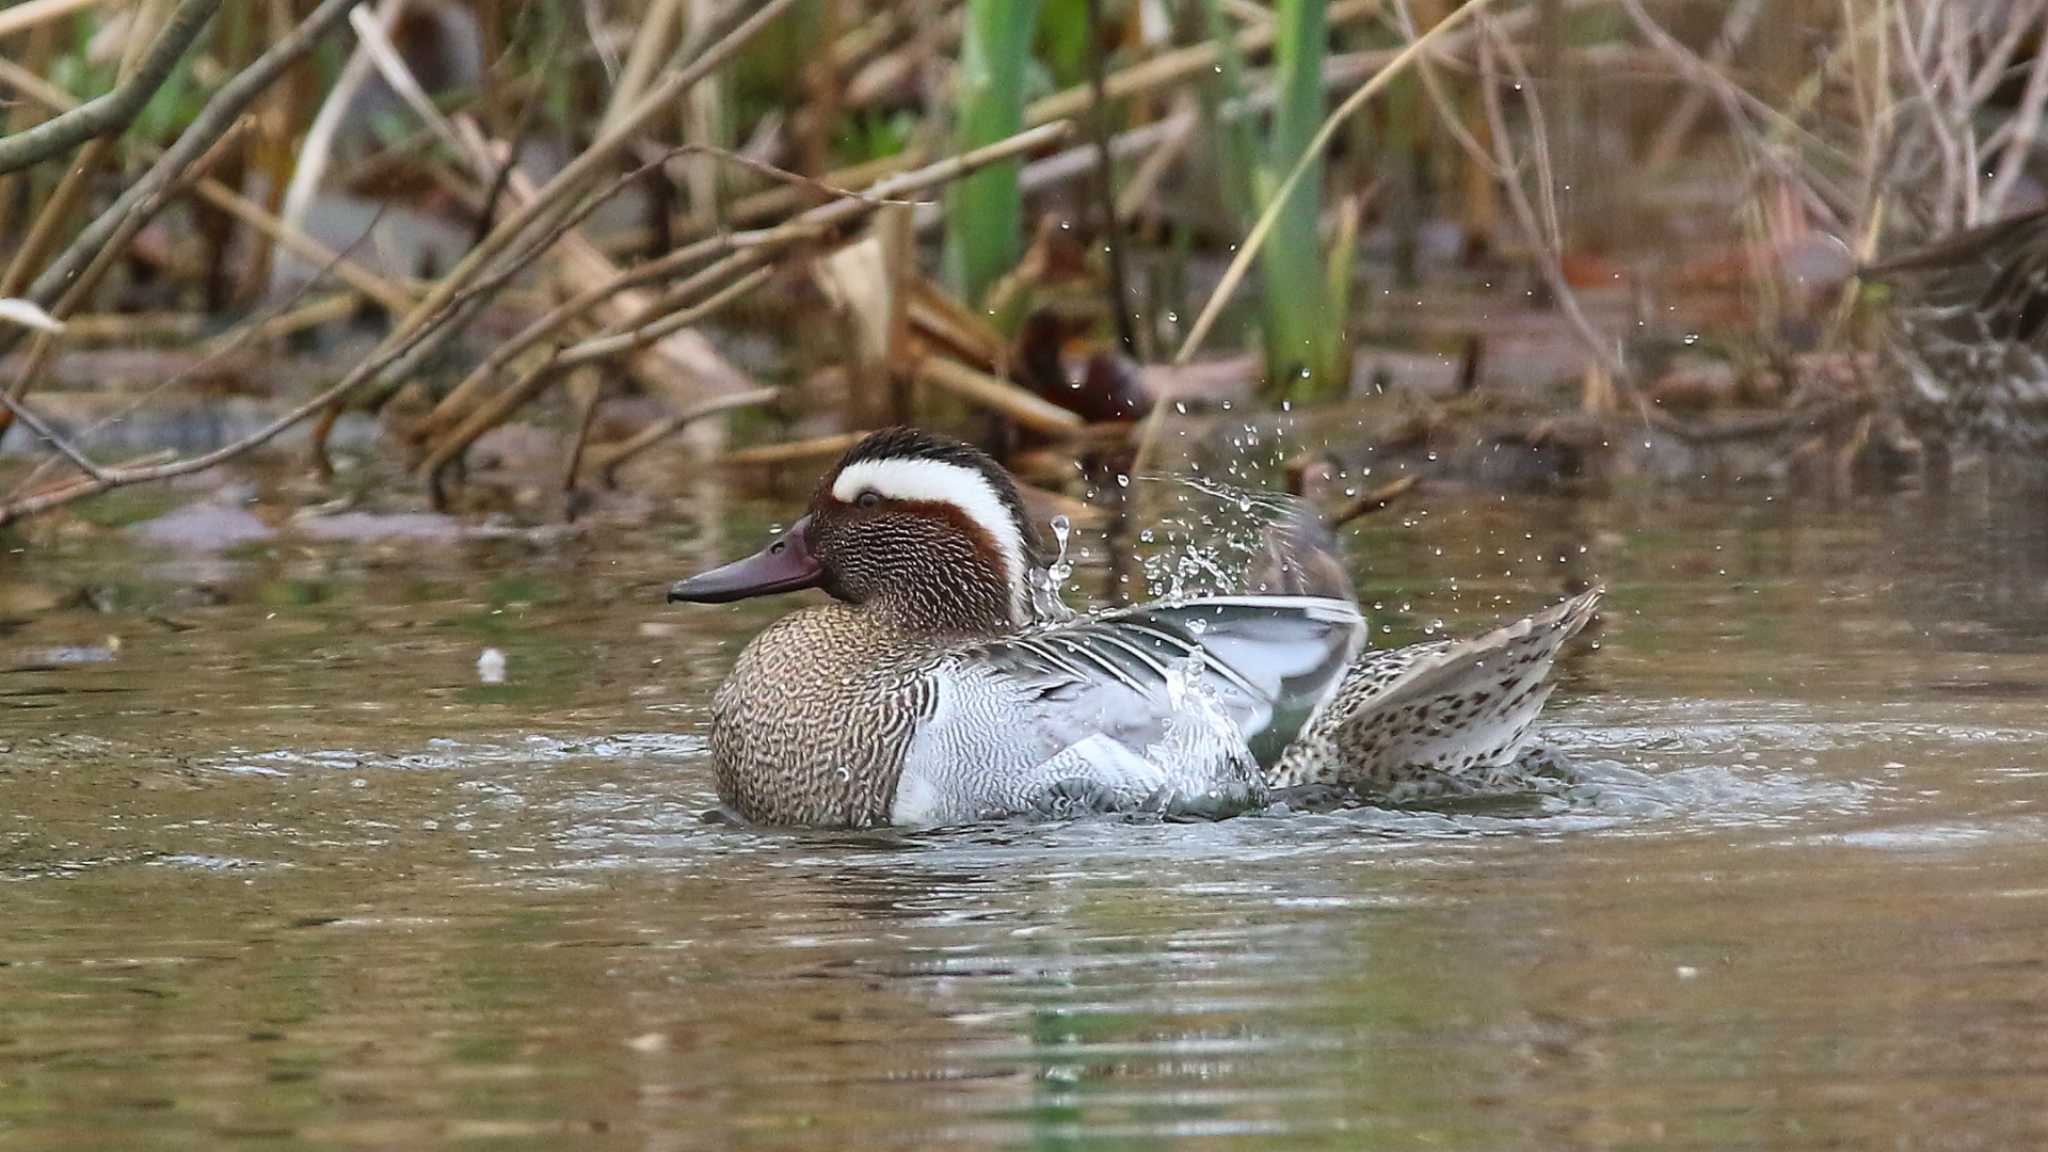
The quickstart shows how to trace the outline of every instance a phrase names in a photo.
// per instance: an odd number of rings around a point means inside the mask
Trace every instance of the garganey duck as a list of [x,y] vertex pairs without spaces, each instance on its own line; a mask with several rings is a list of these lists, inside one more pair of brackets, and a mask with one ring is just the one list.
[[2038,462],[2048,453],[2048,209],[2037,209],[1965,230],[1859,271],[1862,278],[1890,285],[1895,295],[1887,314],[1892,328],[1892,352],[1903,375],[1902,413],[1917,432],[1932,438]]
[[1263,805],[1274,790],[1315,785],[1382,793],[1419,778],[1476,779],[1510,766],[1551,690],[1547,677],[1560,647],[1591,618],[1600,593],[1590,592],[1475,640],[1361,652],[1366,623],[1349,599],[1283,595],[1214,596],[1128,608],[1061,623],[1038,623],[1032,601],[1034,534],[1011,476],[981,450],[916,430],[876,432],[852,448],[824,479],[807,512],[757,554],[673,584],[669,601],[714,603],[817,587],[836,602],[799,609],[751,640],[714,698],[710,737],[719,796],[729,810],[754,823],[839,827],[957,824],[1007,816],[1108,810],[1218,816]]

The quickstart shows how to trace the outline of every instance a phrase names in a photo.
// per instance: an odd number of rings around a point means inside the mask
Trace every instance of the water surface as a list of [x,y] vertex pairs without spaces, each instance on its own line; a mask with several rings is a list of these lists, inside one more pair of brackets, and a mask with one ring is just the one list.
[[[1604,627],[1570,659],[1548,732],[1578,776],[1523,796],[1398,810],[1374,807],[1175,825],[1105,821],[872,835],[767,833],[715,824],[702,732],[709,694],[740,645],[780,608],[665,609],[666,581],[753,538],[700,539],[689,524],[530,542],[315,542],[289,537],[200,558],[101,535],[2,559],[0,641],[0,1147],[1150,1148],[2018,1148],[2048,1140],[2048,516],[2029,506],[1917,494],[1828,508],[1755,494],[1579,500],[1433,495],[1364,523],[1349,539],[1378,642],[1473,631],[1550,600],[1573,578],[1610,586]],[[503,654],[504,683],[479,682],[484,649]]]

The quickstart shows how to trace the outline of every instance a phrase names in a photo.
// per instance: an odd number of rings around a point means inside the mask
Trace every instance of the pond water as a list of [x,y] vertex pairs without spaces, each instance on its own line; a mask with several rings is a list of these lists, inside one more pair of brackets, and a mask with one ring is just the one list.
[[2048,1143],[2048,504],[1920,493],[1830,506],[1755,493],[1574,499],[1431,493],[1361,524],[1348,541],[1378,641],[1475,630],[1548,601],[1574,576],[1611,588],[1599,635],[1572,655],[1546,731],[1576,776],[1521,798],[1166,825],[1102,821],[863,836],[757,832],[704,821],[714,801],[701,733],[710,692],[746,637],[785,606],[663,607],[667,580],[752,542],[773,508],[708,541],[684,522],[551,540],[320,542],[291,537],[195,558],[104,534],[0,560],[0,627],[0,1147],[1139,1148],[2018,1148]]

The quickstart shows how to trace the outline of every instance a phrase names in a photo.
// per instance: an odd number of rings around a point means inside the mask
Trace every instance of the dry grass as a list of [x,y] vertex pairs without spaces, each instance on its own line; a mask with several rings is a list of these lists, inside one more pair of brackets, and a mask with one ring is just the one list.
[[[66,37],[107,17],[79,0],[37,0],[0,12],[0,82],[8,135],[0,138],[0,290],[56,324],[90,314],[95,341],[118,335],[144,259],[160,271],[146,329],[162,340],[240,348],[347,321],[351,298],[382,312],[390,325],[375,349],[314,394],[278,397],[278,418],[255,434],[195,456],[110,463],[39,409],[35,389],[86,331],[0,325],[0,350],[11,350],[0,427],[19,421],[46,456],[0,503],[0,524],[113,488],[201,471],[307,428],[314,460],[347,407],[425,389],[417,420],[391,422],[395,443],[438,499],[475,441],[569,386],[561,483],[574,487],[721,413],[795,399],[734,366],[703,326],[752,295],[769,311],[816,306],[811,274],[880,208],[912,204],[917,229],[942,222],[945,187],[992,164],[1021,160],[1026,221],[1075,197],[1115,259],[1013,272],[989,290],[1020,314],[1055,297],[1093,299],[1098,347],[1133,352],[1172,331],[1182,366],[1209,343],[1276,221],[1270,210],[1241,236],[1218,224],[1215,156],[1203,125],[1261,127],[1275,97],[1269,58],[1278,31],[1268,4],[1219,4],[1221,35],[1154,29],[1115,1],[1087,4],[1086,27],[1041,26],[1037,43],[1081,71],[1021,104],[1021,133],[949,156],[962,5],[930,1],[726,4],[625,0],[601,27],[525,5],[476,0],[474,24],[438,32],[479,49],[466,72],[422,48],[423,16],[341,0],[278,6],[299,18],[251,58],[228,61],[202,32],[209,20],[255,18],[207,0],[136,4],[89,100],[56,82]],[[1863,263],[1909,239],[1936,236],[2033,206],[2048,96],[2048,0],[1476,0],[1421,9],[1337,0],[1323,79],[1335,105],[1270,205],[1332,155],[1323,202],[1350,206],[1321,226],[1344,253],[1365,226],[1411,230],[1431,213],[1462,223],[1469,251],[1499,253],[1534,276],[1583,351],[1587,377],[1640,402],[1639,337],[1590,300],[1584,265],[1626,247],[1697,254],[1718,244],[1740,253],[1756,338],[1802,308],[1776,259],[1813,238],[1835,238]],[[841,428],[878,409],[925,419],[976,409],[1058,442],[1082,422],[1058,397],[1033,394],[1007,334],[945,304],[926,275],[937,260],[905,231],[878,292],[894,300],[883,354],[853,374],[893,400],[849,399]],[[462,219],[475,240],[449,268],[421,272],[377,260],[375,238],[341,252],[316,237],[321,197],[373,170],[388,208]],[[208,283],[261,284],[279,249],[320,270],[297,294],[200,317]],[[380,91],[411,141],[364,164],[341,155],[364,130],[362,101]],[[590,442],[602,410],[625,391],[658,398],[667,410],[607,443]],[[1198,117],[1194,92],[1226,59],[1245,62],[1243,99]],[[1660,238],[1678,188],[1704,226]],[[599,213],[629,190],[647,207],[639,227]],[[153,98],[181,86],[192,106],[167,127]],[[1621,241],[1587,205],[1649,224]],[[177,242],[199,220],[231,240],[196,249]],[[1464,195],[1418,204],[1409,172]],[[1665,299],[1688,286],[1669,272],[1631,289]],[[1221,269],[1198,302],[1183,286],[1207,260]],[[538,140],[570,144],[559,168],[536,166]],[[1830,332],[1842,334],[1855,297],[1843,290]],[[1602,85],[1610,109],[1595,115],[1585,93]]]

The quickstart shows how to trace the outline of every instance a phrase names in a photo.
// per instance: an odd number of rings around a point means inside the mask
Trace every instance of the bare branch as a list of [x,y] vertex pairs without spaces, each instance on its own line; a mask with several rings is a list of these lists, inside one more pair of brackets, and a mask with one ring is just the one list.
[[[1999,162],[1996,176],[1984,195],[1981,210],[1983,218],[1996,218],[2026,168],[2026,162],[2041,128],[2044,104],[2048,104],[2048,52],[2036,52],[2025,89],[2014,119],[2012,131]],[[1973,219],[1967,223],[1974,224],[1979,220]]]
[[104,479],[104,474],[98,465],[44,420],[23,401],[16,399],[0,389],[0,405],[38,437],[89,476],[96,480]]
[[420,466],[420,474],[427,477],[437,505],[442,500],[440,477],[446,468],[479,437],[508,418],[521,407],[540,395],[560,371],[646,346],[664,334],[700,321],[766,282],[773,269],[761,268],[743,277],[698,303],[641,330],[603,341],[591,341],[572,349],[559,350],[529,367],[515,383],[469,417],[435,446]]
[[699,304],[680,311],[648,320],[626,331],[585,341],[564,350],[559,355],[559,367],[570,368],[635,351],[712,313],[762,284],[771,276],[774,269],[763,267],[754,269]]
[[173,71],[176,65],[218,8],[221,0],[184,0],[167,22],[155,43],[132,75],[110,91],[70,111],[0,139],[0,175],[15,171],[54,157],[90,139],[124,132]]
[[[1625,368],[1611,338],[1600,333],[1583,312],[1562,268],[1562,239],[1554,201],[1554,177],[1547,148],[1547,131],[1533,80],[1510,43],[1486,32],[1479,41],[1480,83],[1498,168],[1505,174],[1503,185],[1526,240],[1538,256],[1538,264],[1554,299],[1577,334],[1609,378],[1620,378]],[[1543,196],[1541,216],[1523,187],[1514,157],[1494,63],[1495,47],[1508,62],[1530,118],[1534,174]]]
[[31,286],[29,296],[47,307],[64,295],[76,300],[92,287],[84,272],[104,251],[121,249],[163,206],[178,176],[218,139],[232,128],[248,105],[344,18],[358,0],[324,0],[316,10],[216,93],[177,142],[105,212],[93,221]]
[[625,440],[615,444],[601,445],[593,451],[591,468],[607,480],[622,465],[692,423],[714,414],[771,402],[781,394],[777,388],[762,387],[728,395],[713,397],[689,408],[650,423]]
[[[347,265],[347,256],[370,235],[368,228],[344,252],[330,255],[325,267],[267,313],[216,339],[202,357],[79,433],[80,441],[88,439],[104,425],[125,418],[156,396],[196,374],[202,373],[250,341],[271,331],[275,320],[295,308],[299,301],[327,277]],[[0,391],[0,405],[54,447],[60,455],[94,479],[105,479],[103,467],[90,459],[83,449],[72,445],[54,433],[25,404]],[[17,484],[9,496],[10,501],[33,486],[56,460],[54,456],[43,461]],[[354,307],[354,299],[344,296],[343,301]],[[384,214],[380,208],[377,219]]]
[[82,9],[95,6],[105,0],[28,0],[0,12],[0,39],[47,22],[62,18]]
[[649,123],[674,109],[674,102],[719,66],[793,5],[794,0],[769,0],[684,67],[666,75],[608,131],[552,178],[523,206],[492,230],[400,325],[392,339],[406,338],[418,324],[437,314],[482,271],[535,226],[561,213],[563,206],[617,159]]

